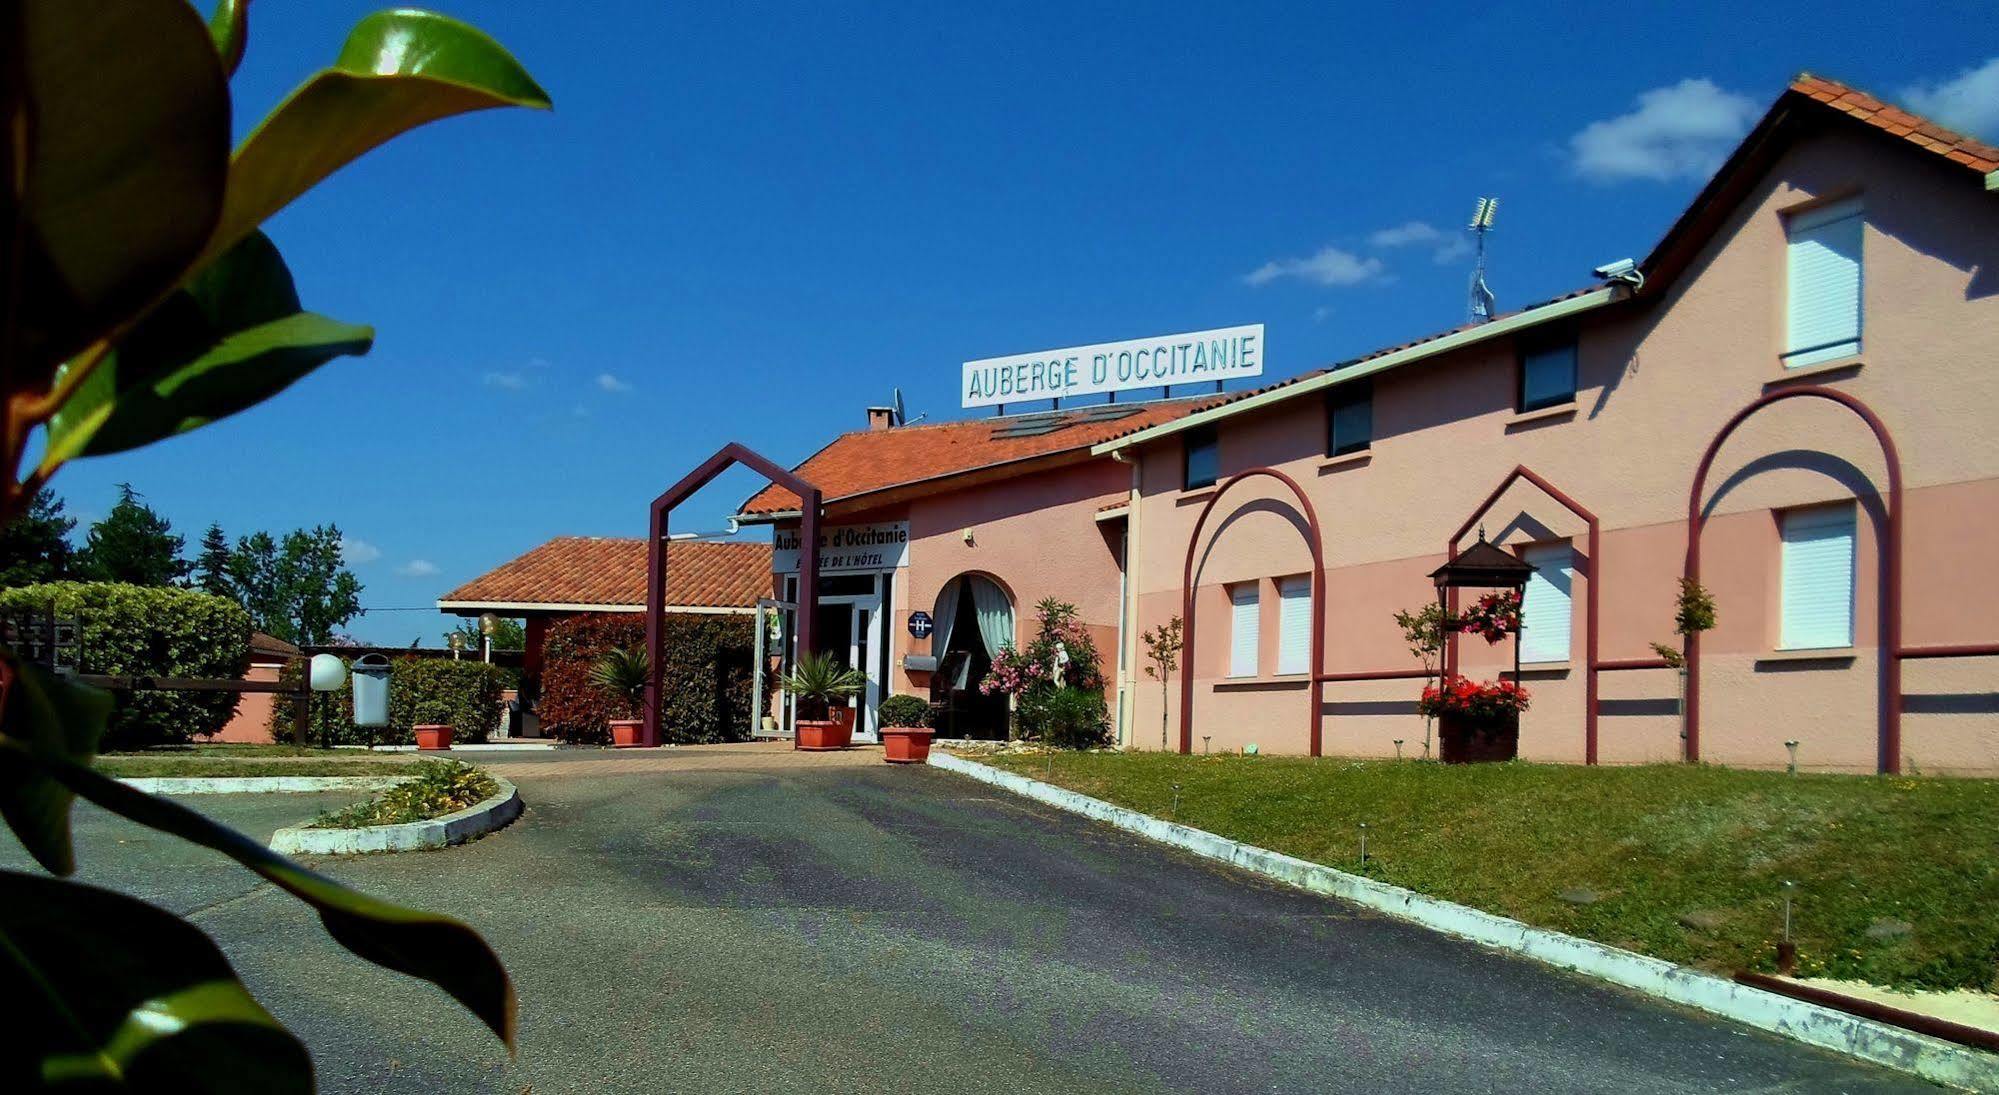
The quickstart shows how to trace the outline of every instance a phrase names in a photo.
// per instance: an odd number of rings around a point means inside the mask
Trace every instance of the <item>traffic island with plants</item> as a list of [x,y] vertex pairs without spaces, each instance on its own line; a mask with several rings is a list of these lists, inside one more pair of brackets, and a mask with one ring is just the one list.
[[405,824],[429,820],[473,807],[498,793],[498,784],[484,771],[461,762],[442,760],[424,760],[407,767],[411,777],[362,803],[322,814],[308,825],[317,829],[346,829]]
[[795,749],[805,751],[830,751],[848,748],[851,744],[854,710],[845,703],[865,687],[865,677],[860,671],[849,668],[831,653],[806,653],[798,658],[793,670],[780,681],[781,689],[794,699]]
[[878,717],[885,760],[889,763],[922,763],[928,760],[934,731],[931,727],[933,713],[930,703],[917,696],[904,694],[890,697],[879,706]]
[[621,749],[643,745],[644,721],[644,698],[649,679],[650,658],[642,648],[614,647],[599,658],[591,668],[591,681],[611,701],[613,717],[607,720],[613,746]]
[[[1680,765],[1596,767],[1515,763],[1455,766],[1421,762],[1107,752],[1051,756],[989,755],[973,759],[1138,811],[1532,924],[1723,974],[1743,969],[1775,972],[1786,882],[1794,883],[1792,930],[1800,975],[1862,981],[1895,989],[1999,989],[1999,780],[1812,775]],[[1368,858],[1359,853],[1364,823]]]
[[[367,353],[375,332],[304,310],[282,254],[258,226],[352,161],[415,127],[475,110],[550,106],[549,96],[498,42],[466,24],[412,8],[374,13],[357,23],[332,60],[253,125],[235,116],[230,84],[249,44],[248,0],[218,0],[209,18],[183,0],[21,0],[9,5],[0,54],[0,114],[9,120],[0,213],[7,240],[0,278],[0,527],[15,521],[68,461],[136,450],[249,410],[336,357]],[[48,875],[0,870],[0,924],[16,1015],[0,1063],[8,1091],[62,1086],[137,1090],[307,1092],[315,1088],[311,1054],[251,993],[210,938],[178,914],[111,890],[77,884],[69,810],[77,795],[128,820],[221,853],[315,910],[333,940],[363,960],[437,984],[513,1049],[518,1002],[506,969],[480,935],[459,920],[370,898],[174,801],[143,793],[92,768],[92,760],[115,716],[111,695],[66,677],[28,651],[0,649],[0,818]],[[422,243],[396,239],[397,255],[421,255]],[[148,741],[188,732],[155,724]]]

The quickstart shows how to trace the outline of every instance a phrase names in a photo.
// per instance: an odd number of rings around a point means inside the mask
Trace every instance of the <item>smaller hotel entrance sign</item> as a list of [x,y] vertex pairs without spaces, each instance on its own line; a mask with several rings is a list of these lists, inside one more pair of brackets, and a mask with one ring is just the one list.
[[1264,327],[1259,324],[1069,348],[964,362],[961,386],[961,407],[974,407],[1252,377],[1264,372]]
[[[909,530],[907,521],[822,528],[819,533],[818,568],[820,574],[867,572],[895,569],[907,565]],[[794,528],[776,530],[773,541],[772,573],[791,573],[799,570],[800,531]]]

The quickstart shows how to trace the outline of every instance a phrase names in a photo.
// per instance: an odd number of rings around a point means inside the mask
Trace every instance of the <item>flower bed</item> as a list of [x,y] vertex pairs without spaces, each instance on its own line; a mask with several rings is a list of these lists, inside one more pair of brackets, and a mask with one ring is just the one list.
[[479,769],[456,761],[423,760],[410,767],[414,777],[385,791],[367,801],[321,815],[310,824],[310,828],[337,829],[395,825],[428,820],[469,808],[494,795],[499,787],[492,778]]

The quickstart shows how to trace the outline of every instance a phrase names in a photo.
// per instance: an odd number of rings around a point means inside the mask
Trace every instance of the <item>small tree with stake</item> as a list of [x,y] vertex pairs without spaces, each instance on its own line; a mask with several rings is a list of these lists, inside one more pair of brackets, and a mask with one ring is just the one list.
[[1147,649],[1147,658],[1152,664],[1146,667],[1147,676],[1159,680],[1162,690],[1162,750],[1168,749],[1168,709],[1169,679],[1178,666],[1183,643],[1183,620],[1176,614],[1166,623],[1144,632],[1141,637]]

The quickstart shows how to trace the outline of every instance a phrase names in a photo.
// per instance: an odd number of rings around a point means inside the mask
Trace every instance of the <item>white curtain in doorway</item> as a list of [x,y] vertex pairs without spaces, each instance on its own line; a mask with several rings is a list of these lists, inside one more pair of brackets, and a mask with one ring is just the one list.
[[940,659],[948,651],[961,596],[961,578],[953,578],[944,585],[937,598],[932,623],[931,648],[933,656]]
[[997,656],[1004,645],[1012,644],[1014,637],[1014,623],[1012,606],[1005,592],[993,582],[974,576],[969,580],[980,635],[990,656]]

